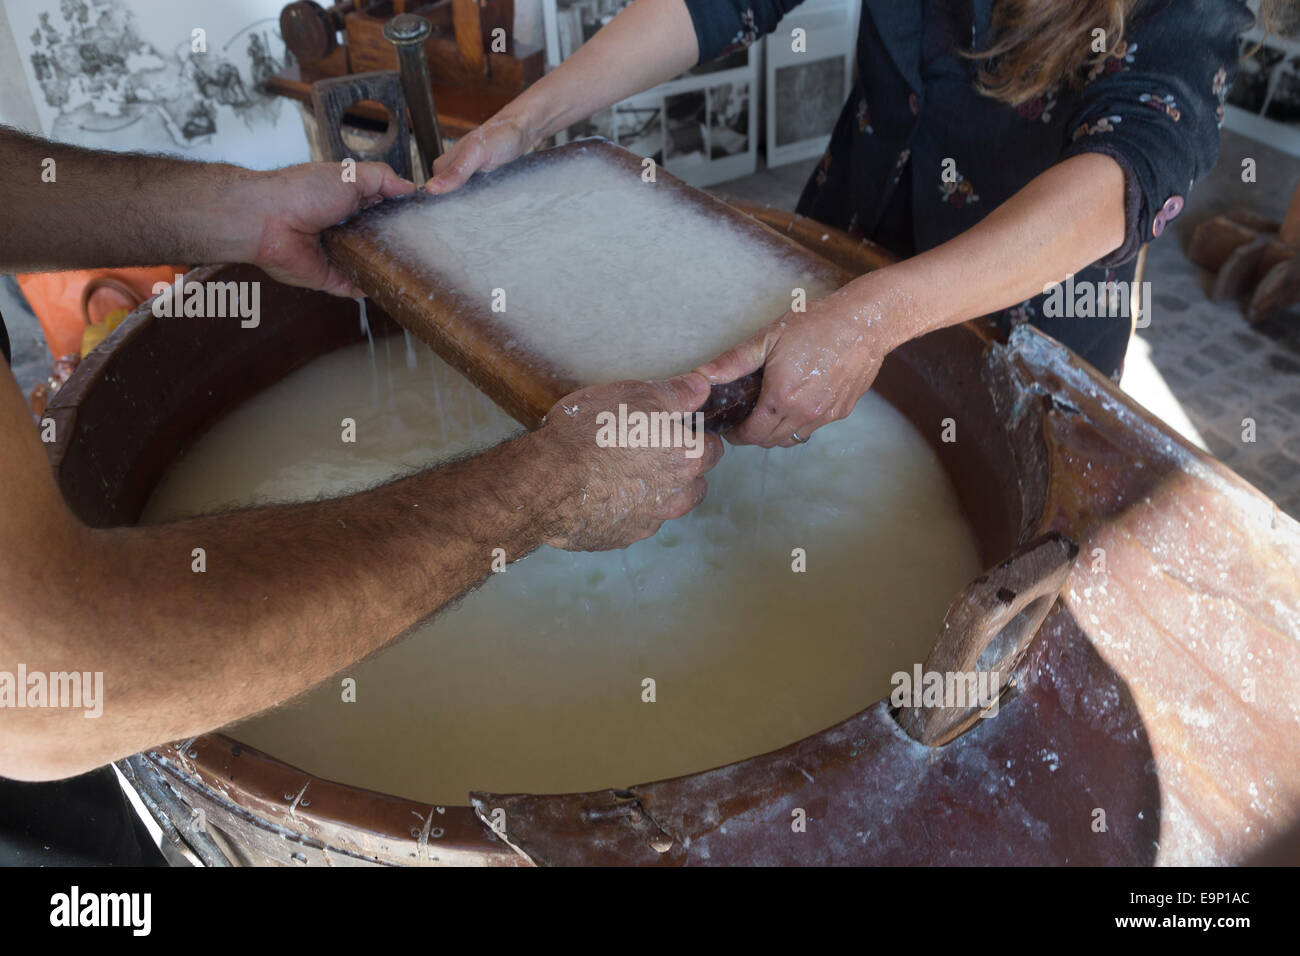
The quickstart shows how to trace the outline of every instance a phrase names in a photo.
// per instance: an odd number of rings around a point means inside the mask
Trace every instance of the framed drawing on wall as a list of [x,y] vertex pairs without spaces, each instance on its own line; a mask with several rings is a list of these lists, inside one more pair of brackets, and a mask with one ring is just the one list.
[[[807,0],[784,18],[775,32],[765,39],[766,84],[767,96],[765,149],[768,166],[778,166],[818,156],[825,150],[852,83],[856,30],[859,5],[841,0]],[[795,29],[803,30],[802,36],[796,36]]]
[[282,0],[231,0],[206,6],[203,18],[196,19],[195,3],[151,0],[1,0],[19,61],[1,63],[9,89],[19,84],[14,75],[22,70],[42,134],[55,140],[95,149],[155,151],[197,160],[224,161],[272,169],[311,158],[297,108],[264,90],[265,79],[293,62],[278,29]]
[[[580,136],[600,135],[642,156],[653,158],[657,164],[694,186],[707,186],[752,173],[757,167],[758,113],[761,51],[758,45],[695,69],[573,125],[555,137],[561,143]],[[547,69],[557,67],[625,6],[628,0],[542,0]]]

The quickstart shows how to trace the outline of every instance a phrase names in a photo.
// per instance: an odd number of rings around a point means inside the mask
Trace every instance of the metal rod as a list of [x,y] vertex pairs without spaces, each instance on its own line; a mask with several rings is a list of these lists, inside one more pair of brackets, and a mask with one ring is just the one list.
[[442,144],[425,51],[425,42],[432,30],[430,22],[422,16],[407,13],[394,16],[384,26],[384,35],[395,47],[403,89],[417,146],[420,154],[423,174],[426,180],[431,177],[433,164],[442,151]]

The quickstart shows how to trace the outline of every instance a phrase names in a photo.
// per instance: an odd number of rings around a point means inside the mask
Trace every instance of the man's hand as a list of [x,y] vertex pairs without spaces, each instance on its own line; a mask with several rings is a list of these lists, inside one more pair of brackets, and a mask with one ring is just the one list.
[[253,233],[259,238],[248,260],[277,280],[292,285],[318,289],[335,295],[355,297],[363,294],[327,260],[318,233],[363,208],[387,198],[408,194],[415,190],[414,184],[401,178],[385,163],[357,162],[355,182],[343,182],[339,163],[308,163],[266,173],[253,188],[254,198],[248,211],[260,219],[260,229]]
[[[415,190],[383,163],[357,163],[354,182],[345,182],[339,163],[310,163],[263,173],[224,163],[205,163],[160,156],[87,150],[43,140],[0,126],[0,204],[7,228],[0,230],[0,271],[35,271],[171,264],[252,263],[282,282],[352,297],[361,293],[328,263],[318,233],[369,204]],[[41,172],[51,160],[58,174],[46,182]]]
[[699,374],[689,373],[660,383],[626,382],[579,390],[558,401],[535,436],[560,467],[579,474],[578,490],[560,506],[556,534],[545,543],[567,550],[597,551],[621,548],[654,534],[663,522],[683,516],[703,500],[707,488],[703,475],[714,467],[723,454],[723,444],[715,434],[700,434],[693,437],[703,441],[702,454],[690,458],[687,448],[637,448],[601,447],[597,442],[599,412],[617,412],[621,403],[634,412],[682,412],[689,424],[690,414],[701,407],[709,394],[709,385]]

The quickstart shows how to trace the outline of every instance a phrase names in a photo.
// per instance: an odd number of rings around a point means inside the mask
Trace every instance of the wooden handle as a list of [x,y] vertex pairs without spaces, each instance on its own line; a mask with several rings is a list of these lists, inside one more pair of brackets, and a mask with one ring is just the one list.
[[[975,579],[951,605],[939,637],[923,666],[924,675],[995,675],[998,680],[994,702],[1006,691],[1015,668],[1060,594],[1078,555],[1078,546],[1062,534],[1051,532],[1020,547],[999,566]],[[954,706],[925,706],[914,704],[898,710],[897,721],[911,737],[929,746],[941,746],[970,729],[987,708],[967,702]]]
[[[314,114],[322,147],[330,159],[337,162],[349,158],[359,161],[378,161],[386,163],[401,176],[410,179],[412,174],[406,109],[401,78],[395,71],[376,71],[320,80],[312,84],[311,93]],[[363,151],[353,150],[342,138],[342,129],[347,112],[359,102],[368,100],[378,102],[388,110],[389,127],[371,148]]]
[[712,386],[710,396],[702,408],[705,430],[717,433],[725,432],[739,424],[751,413],[757,402],[762,387],[763,369],[760,369],[730,383]]
[[301,63],[313,63],[325,58],[337,48],[337,32],[343,28],[343,18],[353,7],[352,0],[336,4],[327,9],[310,0],[296,0],[283,8],[279,19],[281,34],[287,47]]

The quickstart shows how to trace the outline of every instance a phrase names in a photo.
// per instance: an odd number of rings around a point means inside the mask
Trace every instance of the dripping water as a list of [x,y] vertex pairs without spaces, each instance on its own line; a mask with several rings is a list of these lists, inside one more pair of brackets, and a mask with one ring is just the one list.
[[466,408],[466,428],[470,441],[470,448],[478,449],[478,439],[473,418],[473,409],[475,397],[474,388],[471,386],[466,388],[467,405]]
[[753,540],[756,544],[760,534],[763,522],[768,471],[768,459],[771,449],[769,448],[763,450],[760,460],[759,469],[759,492],[756,513],[756,518],[753,535]]
[[392,370],[391,341],[392,335],[384,336],[386,355],[386,367],[388,391],[388,402],[390,409],[394,407],[394,388]]
[[435,412],[441,437],[442,447],[447,447],[447,438],[445,414],[439,388],[440,366],[436,356],[430,347],[429,352],[433,360],[429,364],[432,374]]
[[628,555],[628,550],[625,548],[620,551],[620,555],[623,569],[627,579],[632,599],[633,611],[639,610],[639,589],[630,562]]
[[415,371],[418,366],[417,356],[413,346],[413,340],[409,330],[404,328],[403,331],[405,341],[406,353],[406,363],[408,371]]
[[371,368],[371,399],[373,405],[378,406],[379,402],[379,395],[377,381],[377,365],[373,337],[368,319],[365,297],[357,297],[356,300],[359,306],[360,322],[360,328],[367,338]]

